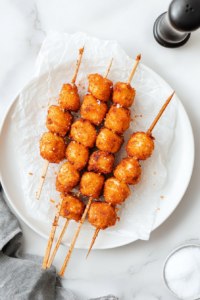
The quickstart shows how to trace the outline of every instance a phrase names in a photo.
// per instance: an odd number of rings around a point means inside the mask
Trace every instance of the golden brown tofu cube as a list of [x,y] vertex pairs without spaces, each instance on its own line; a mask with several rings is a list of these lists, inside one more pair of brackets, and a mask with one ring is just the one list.
[[108,109],[107,105],[103,102],[99,100],[98,100],[94,97],[92,95],[88,94],[83,97],[83,102],[81,106],[81,117],[86,120],[88,120],[93,124],[97,126],[99,126],[102,122],[105,116]]
[[94,147],[96,139],[97,133],[94,126],[88,120],[80,119],[72,124],[71,128],[70,137],[74,140],[80,143],[86,147],[90,148]]
[[105,127],[106,127],[116,133],[121,134],[127,130],[129,128],[130,124],[130,120],[131,114],[130,110],[126,109],[122,107],[117,107],[113,105],[109,110],[106,116],[105,123],[104,122]]
[[54,134],[50,132],[45,132],[40,140],[40,154],[43,158],[43,159],[47,160],[51,163],[57,163],[57,164],[63,160],[65,156],[66,146],[64,139],[62,137],[55,135]]
[[124,159],[123,159],[114,170],[114,175],[118,180],[126,183],[130,185],[135,185],[139,183],[141,175],[141,168],[139,162],[136,158],[129,157]]
[[79,189],[82,195],[85,196],[91,197],[94,199],[98,199],[100,195],[101,191],[103,187],[104,181],[105,179],[103,175],[97,174],[93,172],[85,172],[82,177],[80,182],[80,186]]
[[73,117],[72,116],[68,111],[63,111],[57,106],[55,105],[53,105],[49,107],[46,123],[48,130],[61,136],[65,136],[70,130],[72,122]]
[[138,133],[133,133],[130,137],[126,147],[125,148],[129,156],[131,156],[139,159],[140,160],[145,160],[150,157],[154,149],[154,143],[153,139],[155,139],[150,135],[149,135],[144,132],[136,132]]
[[91,156],[90,157],[88,165],[88,171],[93,171],[97,173],[101,173],[106,174],[111,173],[113,169],[114,160],[114,156],[108,152],[106,152],[98,150],[98,151],[93,152]]
[[109,80],[107,78],[103,78],[101,75],[97,74],[92,74],[88,76],[89,83],[88,92],[89,92],[96,98],[102,101],[108,101],[111,95],[113,87],[113,83]]
[[64,84],[62,88],[59,96],[59,100],[58,102],[61,109],[64,109],[77,112],[79,110],[80,106],[80,100],[77,87],[74,83],[73,87],[69,84]]
[[134,100],[135,96],[135,92],[134,88],[132,88],[130,84],[119,82],[115,84],[113,91],[112,100],[115,105],[117,105],[117,104],[125,108],[130,108]]
[[102,128],[99,133],[96,140],[96,145],[100,150],[109,152],[114,154],[115,153],[119,151],[124,141],[124,140],[123,136],[120,136],[109,129],[105,128]]
[[60,216],[67,219],[68,220],[74,220],[77,222],[79,222],[85,209],[85,204],[79,199],[71,193],[66,194],[66,196],[62,194],[61,193],[61,197],[63,198],[63,200],[60,212]]
[[66,156],[68,160],[68,161],[72,163],[76,170],[80,171],[86,167],[89,157],[89,149],[81,144],[77,142],[73,141],[71,141],[67,147],[66,152]]
[[111,177],[105,181],[104,188],[104,197],[106,202],[115,205],[121,205],[121,203],[123,203],[130,194],[130,190],[127,184],[123,182],[120,181],[114,177]]
[[62,193],[67,193],[75,187],[78,183],[80,179],[80,174],[70,162],[65,162],[61,167],[57,176],[56,181],[56,190]]
[[116,213],[115,208],[107,203],[103,202],[98,202],[96,201],[92,203],[88,212],[88,220],[91,224],[92,225],[98,229],[104,230],[105,229],[111,226],[114,226],[116,222],[117,218],[117,214]]

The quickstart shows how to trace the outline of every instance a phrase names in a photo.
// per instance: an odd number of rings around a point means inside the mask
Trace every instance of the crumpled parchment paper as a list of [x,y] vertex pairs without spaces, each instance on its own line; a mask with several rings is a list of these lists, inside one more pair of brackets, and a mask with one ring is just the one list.
[[[76,61],[78,57],[78,50],[85,45],[85,50],[83,56],[76,83],[78,86],[81,99],[87,92],[88,83],[87,76],[92,73],[98,73],[103,75],[112,57],[114,58],[108,77],[114,84],[118,81],[126,82],[134,64],[134,60],[128,57],[119,44],[115,41],[106,41],[91,37],[84,33],[78,32],[73,35],[51,31],[44,41],[36,62],[32,77],[21,92],[14,115],[12,117],[12,124],[14,145],[19,164],[22,186],[24,193],[24,203],[29,214],[34,218],[48,222],[52,222],[59,199],[59,194],[55,189],[55,183],[56,175],[63,162],[59,164],[50,164],[39,202],[35,197],[44,162],[39,153],[39,141],[43,133],[47,131],[45,124],[48,107],[53,104],[57,104],[59,93],[64,83],[71,82]],[[139,184],[131,187],[131,195],[120,208],[118,214],[120,221],[113,227],[108,228],[105,232],[117,235],[130,236],[136,239],[148,239],[159,207],[159,201],[167,176],[167,170],[164,164],[173,139],[176,115],[175,106],[172,101],[164,113],[153,132],[155,139],[155,149],[151,158],[141,163],[142,169],[142,176]],[[169,95],[152,77],[140,62],[131,84],[136,90],[136,97],[131,109],[132,117],[131,127],[124,134],[125,142],[115,159],[115,166],[126,154],[124,148],[131,133],[138,131],[147,131],[155,117]],[[82,230],[90,231],[94,228],[86,221]],[[71,230],[75,230],[78,226],[73,220],[70,224]],[[75,113],[75,119],[80,118],[80,113]],[[60,218],[60,224],[64,223],[64,219]],[[56,202],[51,202],[50,199]]]

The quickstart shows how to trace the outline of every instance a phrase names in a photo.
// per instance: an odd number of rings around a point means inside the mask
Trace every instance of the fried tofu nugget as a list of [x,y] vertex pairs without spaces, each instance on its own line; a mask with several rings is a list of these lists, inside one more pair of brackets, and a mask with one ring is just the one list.
[[141,168],[139,162],[136,158],[129,157],[124,159],[123,159],[115,169],[114,171],[114,175],[118,180],[126,183],[130,185],[135,185],[139,183],[141,175]]
[[98,100],[90,94],[88,94],[83,97],[83,102],[81,106],[81,116],[83,119],[88,120],[93,124],[97,126],[101,124],[107,112],[108,108],[106,104],[107,103],[101,102],[103,101]]
[[123,182],[120,181],[114,177],[111,177],[105,181],[104,188],[104,197],[106,202],[115,205],[123,203],[130,194],[130,190],[127,184]]
[[76,112],[79,110],[80,106],[80,100],[77,87],[74,83],[73,88],[71,84],[64,84],[62,88],[60,93],[58,102],[61,109],[64,109]]
[[61,167],[57,176],[56,181],[56,190],[62,193],[67,193],[75,187],[78,183],[80,179],[80,174],[70,162],[65,162]]
[[80,171],[86,167],[89,157],[89,149],[78,142],[73,141],[68,144],[66,151],[66,156],[69,162],[71,162],[75,168],[76,170]]
[[106,101],[109,100],[110,97],[112,92],[113,84],[111,81],[105,78],[98,74],[92,74],[88,76],[89,83],[88,92],[89,92],[96,98],[102,101]]
[[71,193],[67,193],[66,196],[62,194],[61,196],[63,199],[63,200],[60,212],[60,216],[69,220],[74,220],[77,222],[79,222],[85,209],[85,204],[79,199]]
[[112,99],[113,103],[117,105],[118,104],[123,107],[126,108],[132,107],[131,106],[134,100],[135,96],[135,92],[134,88],[132,88],[130,84],[119,82],[115,84],[113,91]]
[[65,136],[70,130],[72,122],[73,117],[72,116],[68,111],[63,111],[57,106],[55,105],[53,105],[49,107],[46,123],[48,130],[61,136]]
[[121,134],[127,130],[129,128],[130,124],[130,120],[131,114],[130,110],[126,109],[122,107],[117,107],[113,105],[109,110],[106,116],[105,123],[104,122],[105,127],[106,127],[116,133]]
[[96,201],[92,203],[88,212],[88,221],[95,227],[99,229],[103,230],[111,226],[114,226],[116,222],[117,218],[117,214],[116,213],[115,208],[107,203],[103,202],[98,202]]
[[98,174],[91,172],[85,172],[82,177],[80,182],[80,186],[79,189],[82,195],[85,196],[91,197],[94,199],[98,199],[100,195],[101,191],[103,187],[104,181],[105,179],[103,175]]
[[102,128],[100,131],[99,135],[97,137],[96,141],[96,145],[100,150],[109,152],[114,154],[115,153],[119,151],[124,141],[124,137],[118,135],[109,129],[107,128]]
[[132,134],[129,139],[126,147],[125,148],[129,156],[135,157],[139,159],[140,160],[145,160],[150,157],[154,149],[154,143],[153,139],[154,139],[151,135],[147,134],[144,132],[138,132]]
[[114,156],[108,152],[107,152],[99,150],[94,152],[93,152],[90,157],[88,165],[88,171],[93,171],[97,173],[101,173],[106,174],[111,173],[113,169],[114,160]]
[[43,158],[43,159],[47,160],[51,163],[57,163],[61,162],[64,158],[65,157],[66,145],[64,140],[62,137],[55,135],[54,134],[50,132],[45,132],[40,140],[40,154]]
[[96,139],[97,133],[94,126],[88,120],[80,119],[72,124],[71,128],[70,137],[74,140],[80,143],[86,147],[90,148],[94,147]]

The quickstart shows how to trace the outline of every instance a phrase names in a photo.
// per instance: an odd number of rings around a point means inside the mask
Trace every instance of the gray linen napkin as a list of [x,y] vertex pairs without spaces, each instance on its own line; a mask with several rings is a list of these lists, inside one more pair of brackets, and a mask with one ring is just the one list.
[[[0,300],[73,300],[77,300],[75,296],[68,290],[62,288],[59,278],[56,274],[56,269],[52,265],[50,269],[45,270],[41,269],[43,258],[36,255],[25,254],[20,251],[22,243],[22,233],[17,218],[13,215],[3,199],[0,183]],[[112,300],[119,299],[111,295],[103,297],[90,300]]]

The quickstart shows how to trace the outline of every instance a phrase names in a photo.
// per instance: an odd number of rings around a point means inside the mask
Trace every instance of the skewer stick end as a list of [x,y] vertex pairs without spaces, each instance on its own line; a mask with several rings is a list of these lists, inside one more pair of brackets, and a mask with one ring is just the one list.
[[157,116],[150,127],[146,133],[146,134],[151,135],[152,131],[160,118],[168,105],[172,98],[175,92],[176,91],[174,91],[169,98],[168,98],[159,112]]

